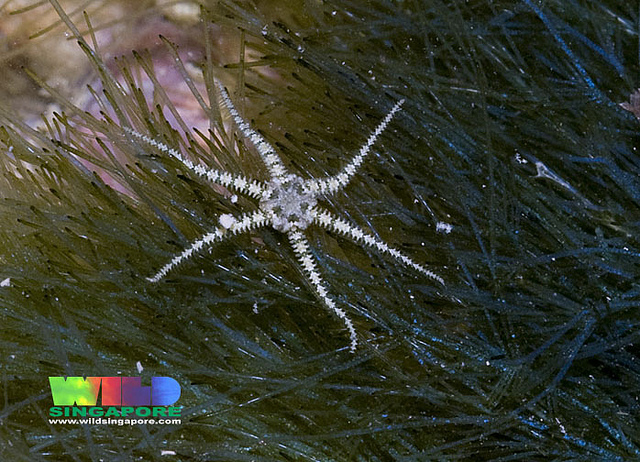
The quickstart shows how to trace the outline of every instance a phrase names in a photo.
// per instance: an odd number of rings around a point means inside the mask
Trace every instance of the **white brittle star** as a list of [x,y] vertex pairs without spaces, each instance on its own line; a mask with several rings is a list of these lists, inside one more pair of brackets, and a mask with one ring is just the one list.
[[317,200],[322,196],[334,194],[346,187],[368,154],[376,140],[386,128],[393,117],[399,111],[404,100],[398,101],[370,135],[355,157],[336,175],[318,179],[304,179],[288,171],[273,147],[244,121],[237,111],[224,87],[216,81],[223,106],[228,110],[242,135],[255,146],[269,172],[269,180],[265,183],[234,174],[194,164],[175,150],[129,128],[123,128],[130,134],[151,146],[172,156],[198,175],[214,183],[258,199],[258,210],[245,214],[238,218],[225,214],[219,217],[219,226],[196,241],[166,264],[153,276],[147,279],[152,282],[158,282],[179,265],[207,246],[235,235],[269,225],[275,229],[286,234],[301,265],[304,274],[320,301],[344,322],[350,336],[350,349],[353,353],[357,346],[357,335],[351,320],[343,309],[338,306],[330,295],[316,266],[316,262],[309,248],[309,243],[303,232],[310,224],[315,224],[370,246],[444,285],[442,278],[371,234],[349,223],[317,205]]

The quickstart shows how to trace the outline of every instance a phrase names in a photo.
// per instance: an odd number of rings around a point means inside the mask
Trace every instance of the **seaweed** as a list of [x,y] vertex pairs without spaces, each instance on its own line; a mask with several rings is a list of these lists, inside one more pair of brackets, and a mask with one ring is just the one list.
[[[155,50],[143,44],[115,59],[99,33],[126,20],[94,23],[93,14],[52,1],[37,8],[52,9],[82,52],[91,76],[77,88],[83,99],[62,91],[36,69],[28,73],[56,109],[36,124],[14,107],[16,99],[0,101],[0,208],[0,360],[3,401],[0,407],[0,455],[3,460],[542,460],[626,460],[639,458],[639,286],[640,165],[636,153],[638,119],[622,105],[639,86],[638,9],[625,2],[445,1],[201,2],[198,23],[188,32],[202,43],[202,53],[193,60],[175,37],[164,34]],[[258,156],[231,128],[215,97],[215,80],[227,85],[245,118],[277,149],[287,167],[307,178],[337,173],[396,100],[407,101],[348,188],[329,199],[333,210],[438,272],[447,285],[436,290],[430,280],[336,235],[309,228],[310,246],[323,274],[363,339],[354,355],[345,350],[343,326],[323,310],[297,270],[296,257],[281,234],[267,229],[224,242],[157,285],[144,279],[195,238],[216,226],[220,214],[238,214],[251,204],[188,173],[179,162],[136,141],[124,127],[136,128],[200,163],[261,178]],[[172,377],[181,384],[182,424],[162,426],[55,425],[49,422],[49,376],[112,376]],[[173,86],[162,82],[167,60],[199,117],[196,121],[178,100]],[[150,6],[148,16],[162,14],[162,6]],[[32,31],[39,41],[53,29]]]

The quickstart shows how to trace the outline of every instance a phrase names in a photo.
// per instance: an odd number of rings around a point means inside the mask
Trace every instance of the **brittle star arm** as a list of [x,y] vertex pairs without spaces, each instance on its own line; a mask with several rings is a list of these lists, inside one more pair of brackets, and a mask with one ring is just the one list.
[[128,127],[122,127],[126,132],[152,147],[175,158],[199,176],[224,187],[234,189],[239,192],[260,199],[265,191],[265,187],[258,180],[251,180],[241,175],[233,174],[215,169],[211,169],[201,165],[196,165],[176,150]]
[[330,297],[321,277],[316,268],[316,262],[309,249],[309,243],[303,233],[295,228],[287,233],[291,244],[296,255],[303,269],[305,275],[311,286],[324,305],[343,321],[349,332],[351,344],[350,345],[350,351],[355,352],[357,345],[357,338],[355,329],[351,320],[343,309],[337,306],[334,300]]
[[221,83],[216,81],[216,84],[221,96],[221,101],[231,115],[236,125],[241,132],[243,136],[253,144],[257,150],[270,173],[272,179],[276,178],[283,179],[287,176],[287,171],[279,156],[273,147],[241,117],[232,102],[225,88]]
[[327,229],[332,230],[350,238],[359,243],[364,243],[374,248],[380,252],[391,256],[408,266],[445,286],[444,279],[432,271],[415,262],[410,258],[399,251],[389,246],[383,241],[368,233],[358,227],[351,225],[344,220],[321,208],[316,207],[310,211],[313,218],[313,222]]
[[330,194],[334,193],[346,187],[361,165],[370,152],[377,139],[384,131],[396,113],[400,110],[401,106],[404,102],[404,98],[398,101],[370,135],[366,142],[360,149],[357,155],[336,175],[325,178],[312,180],[307,183],[307,187],[310,191],[315,193]]
[[174,257],[170,262],[165,265],[153,276],[146,279],[153,283],[157,282],[164,278],[167,274],[182,263],[188,260],[195,254],[217,241],[221,241],[227,237],[259,228],[267,224],[269,220],[266,214],[259,210],[250,214],[244,214],[238,219],[226,215],[228,221],[225,221],[225,225],[221,227],[216,227],[214,231],[206,234],[194,242],[182,252]]

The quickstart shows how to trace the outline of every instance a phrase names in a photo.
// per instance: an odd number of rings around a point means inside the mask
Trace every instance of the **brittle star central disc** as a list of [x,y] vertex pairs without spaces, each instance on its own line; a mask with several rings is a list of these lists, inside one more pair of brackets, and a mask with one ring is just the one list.
[[271,193],[267,199],[263,199],[259,205],[260,209],[272,217],[272,224],[275,229],[282,232],[286,232],[294,228],[302,230],[306,229],[313,221],[312,208],[318,203],[315,195],[304,187],[304,180],[300,177],[296,175],[288,175],[282,182],[279,178],[275,178],[267,183],[268,189]]

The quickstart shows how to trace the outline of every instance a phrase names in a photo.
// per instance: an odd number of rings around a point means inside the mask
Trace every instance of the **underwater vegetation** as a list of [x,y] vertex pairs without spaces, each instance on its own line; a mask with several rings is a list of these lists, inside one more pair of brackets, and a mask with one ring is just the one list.
[[[638,343],[640,336],[640,163],[638,155],[639,7],[623,1],[286,1],[118,2],[50,2],[0,3],[0,203],[2,218],[0,229],[0,460],[597,460],[640,459],[640,367]],[[175,158],[132,135],[132,129],[177,151],[194,163],[267,182],[259,152],[244,139],[226,112],[215,82],[226,87],[239,113],[275,150],[288,170],[305,179],[336,175],[353,157],[396,102],[405,100],[347,186],[322,200],[347,226],[358,227],[438,274],[444,285],[338,233],[310,225],[305,231],[309,251],[338,306],[348,314],[358,338],[357,350],[350,352],[348,331],[319,301],[285,235],[267,226],[223,240],[153,284],[147,280],[197,238],[219,226],[221,216],[238,216],[257,207],[256,201],[198,177]],[[172,378],[181,386],[182,423],[173,425],[66,425],[49,423],[49,376]]]

